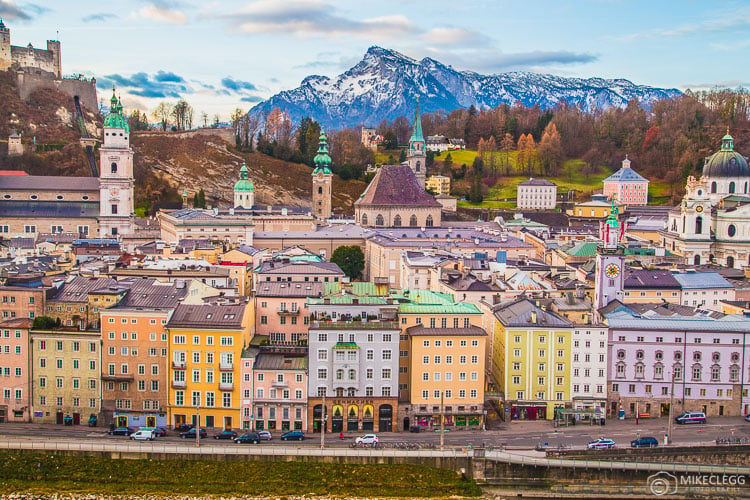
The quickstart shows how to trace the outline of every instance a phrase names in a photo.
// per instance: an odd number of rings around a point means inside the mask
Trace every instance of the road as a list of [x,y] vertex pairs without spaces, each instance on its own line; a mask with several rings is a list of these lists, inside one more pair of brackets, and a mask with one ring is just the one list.
[[[498,429],[483,431],[452,431],[445,434],[445,445],[451,447],[480,447],[484,445],[504,446],[517,449],[533,449],[537,443],[546,442],[552,447],[563,445],[573,448],[584,448],[589,441],[599,437],[611,438],[621,447],[628,447],[631,440],[639,436],[651,436],[657,438],[661,446],[667,427],[667,419],[642,419],[637,426],[634,420],[608,421],[606,426],[579,425],[568,427],[555,428],[551,422],[514,422],[501,424]],[[672,444],[685,446],[714,444],[716,439],[732,436],[750,438],[750,424],[740,417],[711,418],[706,425],[673,425],[673,435]],[[5,436],[37,438],[71,438],[91,440],[128,440],[123,436],[108,436],[105,428],[91,428],[83,426],[69,427],[50,424],[27,424],[5,423],[0,425],[0,437]],[[379,438],[381,443],[407,442],[438,446],[440,434],[425,431],[418,433],[380,433]],[[320,434],[307,434],[304,442],[281,442],[279,432],[274,432],[274,439],[269,442],[261,442],[261,446],[319,446]],[[326,434],[325,441],[327,447],[347,447],[359,433],[345,433],[346,440],[339,439],[338,434]],[[158,439],[161,441],[193,445],[194,441],[186,441],[170,430],[168,436]],[[213,433],[209,432],[209,441],[214,445],[236,446],[232,441],[219,441],[211,439]]]

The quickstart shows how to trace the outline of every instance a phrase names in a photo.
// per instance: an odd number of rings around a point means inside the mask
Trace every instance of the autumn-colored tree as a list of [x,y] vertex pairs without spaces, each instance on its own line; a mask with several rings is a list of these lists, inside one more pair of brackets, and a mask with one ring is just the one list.
[[557,175],[562,164],[563,154],[561,139],[556,127],[554,123],[550,122],[544,130],[538,149],[538,154],[541,165],[545,175]]

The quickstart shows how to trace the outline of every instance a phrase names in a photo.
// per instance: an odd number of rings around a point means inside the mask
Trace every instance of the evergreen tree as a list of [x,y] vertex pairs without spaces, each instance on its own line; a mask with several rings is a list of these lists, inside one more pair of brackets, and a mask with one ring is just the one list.
[[351,246],[340,246],[332,254],[330,261],[337,264],[347,276],[353,280],[360,278],[364,267],[365,259],[361,248],[355,244]]
[[402,148],[400,152],[399,161],[399,163],[406,161],[407,157],[405,148]]

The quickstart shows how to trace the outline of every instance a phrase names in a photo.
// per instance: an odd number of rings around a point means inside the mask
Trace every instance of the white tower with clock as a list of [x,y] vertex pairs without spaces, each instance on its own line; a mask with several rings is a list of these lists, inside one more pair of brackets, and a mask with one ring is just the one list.
[[134,202],[133,153],[129,143],[130,132],[128,123],[122,113],[122,104],[115,94],[113,88],[113,94],[111,99],[110,112],[104,120],[104,134],[103,143],[100,149],[100,210],[99,223],[100,237],[114,237],[131,232],[134,214]]
[[602,242],[597,250],[596,263],[595,289],[594,302],[595,312],[615,300],[623,300],[624,279],[623,275],[624,267],[624,249],[618,244],[624,233],[624,226],[621,226],[618,220],[618,211],[613,202],[609,217],[600,225],[600,237]]

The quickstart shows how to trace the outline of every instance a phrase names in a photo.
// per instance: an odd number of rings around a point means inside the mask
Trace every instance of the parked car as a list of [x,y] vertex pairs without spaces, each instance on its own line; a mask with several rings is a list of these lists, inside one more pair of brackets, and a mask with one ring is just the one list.
[[233,431],[229,430],[225,430],[213,436],[214,439],[223,440],[233,440],[237,437],[237,433]]
[[247,443],[258,444],[261,439],[260,435],[257,433],[247,433],[235,438],[234,437],[234,442],[240,444]]
[[745,416],[745,420],[748,422],[750,422],[750,413]]
[[378,442],[378,437],[374,434],[368,434],[363,436],[357,437],[355,440],[355,445],[360,446],[377,446]]
[[[196,428],[192,428],[188,430],[180,433],[180,437],[184,439],[195,439],[196,437]],[[205,438],[207,437],[207,433],[205,429],[201,428],[200,431],[200,438]]]
[[706,424],[706,417],[705,413],[701,412],[685,412],[675,418],[676,423],[681,424]]
[[108,431],[108,434],[113,435],[118,435],[129,436],[136,431],[132,428],[128,427],[118,427]]
[[147,440],[152,441],[156,438],[155,431],[151,429],[141,429],[134,432],[129,436],[131,440]]
[[89,417],[88,422],[88,426],[91,427],[96,427],[97,423],[97,415],[93,414],[92,413]]
[[302,431],[294,430],[295,431],[290,431],[285,433],[281,435],[281,439],[282,441],[293,440],[300,440],[298,441],[304,440],[304,434]]
[[165,428],[161,427],[142,427],[138,430],[149,430],[153,431],[155,436],[158,437],[163,437],[167,435],[167,431]]
[[272,436],[271,432],[266,430],[261,430],[263,431],[258,432],[258,434],[261,440],[272,440]]
[[608,449],[615,448],[616,444],[612,439],[604,438],[598,438],[588,443],[587,448],[590,449]]
[[179,424],[174,427],[175,432],[184,432],[188,431],[193,428],[194,428],[194,424],[188,424],[182,423],[184,424]]
[[632,441],[631,442],[631,448],[649,448],[658,447],[658,440],[654,437],[641,437]]

